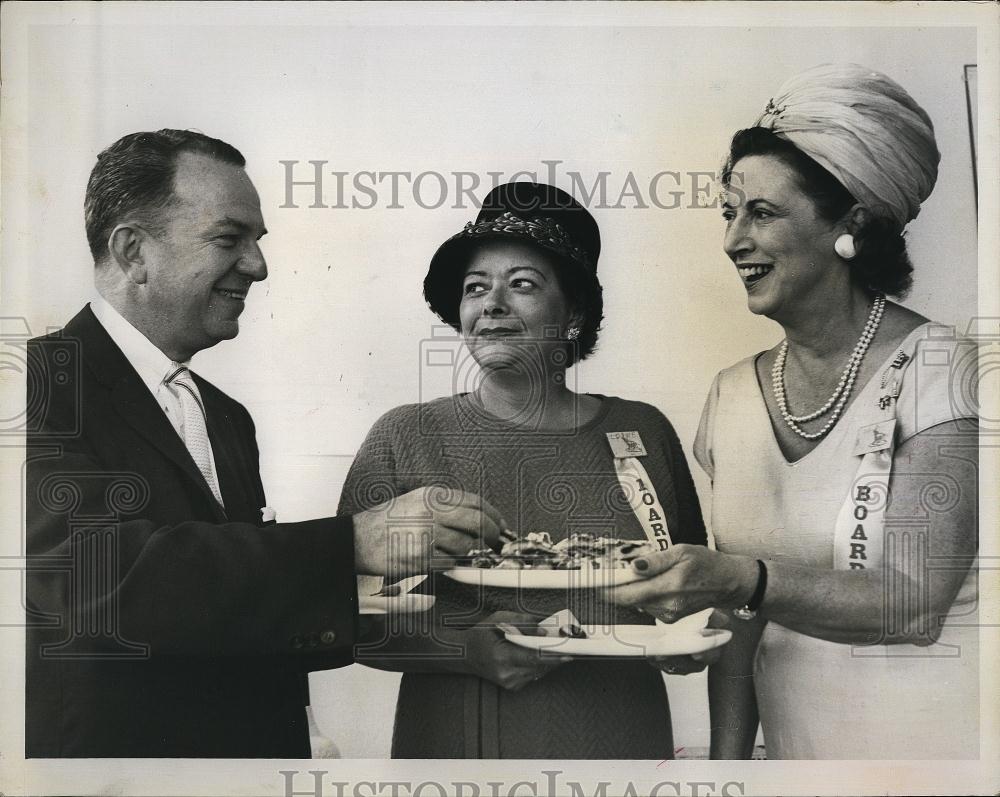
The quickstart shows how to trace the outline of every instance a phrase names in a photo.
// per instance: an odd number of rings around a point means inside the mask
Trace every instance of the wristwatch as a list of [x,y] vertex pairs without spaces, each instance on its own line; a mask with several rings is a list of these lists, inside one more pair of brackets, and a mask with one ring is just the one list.
[[767,569],[763,560],[759,559],[757,561],[759,574],[756,586],[754,591],[747,603],[743,606],[733,610],[734,616],[742,620],[750,620],[756,617],[759,608],[763,600],[767,584]]

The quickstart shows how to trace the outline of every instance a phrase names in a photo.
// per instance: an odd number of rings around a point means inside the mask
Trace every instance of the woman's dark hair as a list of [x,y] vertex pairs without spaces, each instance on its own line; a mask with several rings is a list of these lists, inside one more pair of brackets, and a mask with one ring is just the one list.
[[603,289],[595,274],[585,273],[574,263],[567,263],[565,259],[552,256],[557,282],[572,306],[583,318],[579,336],[571,345],[568,366],[572,366],[590,356],[596,349],[603,316]]
[[[832,222],[843,218],[857,200],[832,174],[790,142],[766,128],[756,127],[738,131],[733,137],[722,175],[723,186],[730,187],[735,164],[742,158],[755,155],[769,155],[779,158],[797,174],[800,187],[811,199],[821,217]],[[894,220],[870,216],[868,223],[854,235],[859,254],[849,262],[852,280],[867,291],[884,293],[896,297],[904,297],[912,285],[912,265],[908,256],[902,231]]]
[[169,206],[174,197],[173,182],[178,155],[187,152],[205,155],[242,168],[246,165],[243,155],[235,148],[225,142],[194,131],[165,129],[155,132],[140,132],[126,135],[100,153],[89,178],[85,198],[85,223],[89,247],[96,264],[108,255],[108,240],[115,227],[125,216],[135,216],[142,219],[155,232],[161,231],[157,214]]

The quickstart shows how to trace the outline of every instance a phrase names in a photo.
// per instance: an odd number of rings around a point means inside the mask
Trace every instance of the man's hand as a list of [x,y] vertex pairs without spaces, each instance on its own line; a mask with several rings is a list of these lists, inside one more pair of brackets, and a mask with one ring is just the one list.
[[489,503],[475,494],[443,487],[423,487],[392,499],[354,517],[355,564],[359,573],[385,576],[391,581],[410,575],[430,572],[432,568],[448,567],[471,550],[486,548],[497,548],[501,530],[505,525],[502,517]]

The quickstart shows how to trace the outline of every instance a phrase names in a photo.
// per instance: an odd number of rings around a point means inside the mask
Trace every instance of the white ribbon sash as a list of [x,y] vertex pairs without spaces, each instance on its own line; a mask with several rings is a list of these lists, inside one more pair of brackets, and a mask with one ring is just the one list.
[[853,453],[863,457],[857,474],[837,518],[834,537],[834,569],[839,570],[871,569],[881,567],[884,547],[884,526],[895,443],[896,405],[902,383],[902,375],[911,357],[901,351],[882,375],[878,420],[859,428]]
[[665,550],[672,545],[672,539],[668,528],[667,517],[648,474],[638,457],[647,455],[638,432],[609,432],[607,436],[612,449],[616,474],[631,508],[641,525],[649,541],[659,550]]

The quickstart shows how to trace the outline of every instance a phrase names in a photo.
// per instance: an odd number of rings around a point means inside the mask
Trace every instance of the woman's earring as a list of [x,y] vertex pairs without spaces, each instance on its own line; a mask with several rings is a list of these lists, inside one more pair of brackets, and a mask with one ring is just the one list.
[[579,337],[580,333],[580,329],[575,326],[568,328],[566,335],[567,340],[575,340]]
[[846,233],[839,236],[834,243],[834,249],[837,255],[846,260],[850,260],[856,257],[857,253],[854,237]]

